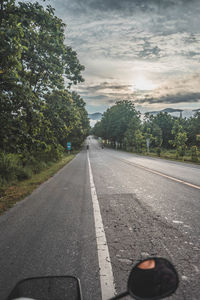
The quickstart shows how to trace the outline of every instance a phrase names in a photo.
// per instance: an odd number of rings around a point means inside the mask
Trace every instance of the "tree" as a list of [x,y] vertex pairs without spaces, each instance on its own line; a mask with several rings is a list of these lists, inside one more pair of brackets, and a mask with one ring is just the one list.
[[20,74],[23,82],[27,82],[31,90],[38,95],[43,95],[48,91],[56,88],[60,89],[64,88],[64,78],[66,78],[69,86],[84,81],[81,75],[81,71],[85,69],[79,62],[76,52],[70,47],[65,45],[64,42],[65,37],[64,32],[65,25],[62,21],[54,15],[54,9],[48,5],[46,9],[37,2],[33,3],[27,2],[19,2],[19,5],[15,9],[15,14],[23,29],[24,34],[22,38],[22,42],[25,47],[22,52],[21,59],[22,70]]
[[105,137],[104,132],[103,134],[103,129],[102,122],[100,121],[98,121],[94,126],[91,131],[91,133],[97,137]]
[[162,144],[163,140],[162,131],[160,127],[156,124],[153,124],[152,134],[153,136],[153,141],[155,146],[160,148]]
[[136,150],[137,152],[141,152],[143,147],[145,147],[145,138],[140,130],[137,130],[135,134],[135,144]]
[[[55,146],[56,142],[64,145],[64,140],[74,128],[82,127],[85,136],[86,133],[85,126],[87,127],[82,111],[85,109],[80,108],[78,113],[78,105],[74,104],[71,96],[63,89],[66,82],[69,88],[72,84],[76,84],[83,81],[81,72],[84,68],[78,60],[76,52],[70,47],[65,45],[64,41],[65,37],[64,32],[65,25],[62,21],[54,15],[54,9],[48,5],[46,9],[38,3],[20,2],[16,5],[14,0],[1,0],[0,5],[0,23],[1,27],[0,36],[0,54],[1,58],[0,67],[0,114],[1,126],[0,130],[1,150],[8,152],[13,152],[20,153],[28,151],[29,153],[34,152],[41,148],[40,145],[44,148],[51,143]],[[67,101],[64,106],[64,112],[60,110],[57,119],[52,110],[56,108],[58,114],[58,106],[62,104],[61,97]],[[53,103],[58,100],[58,105]],[[67,111],[66,116],[62,115]],[[56,133],[54,128],[58,128]],[[72,125],[73,120],[76,123]],[[82,117],[82,124],[80,120]]]
[[23,44],[22,46],[21,40],[24,34],[23,29],[20,22],[18,22],[16,15],[12,13],[15,9],[15,4],[14,0],[1,0],[0,5],[0,29],[1,27],[0,34],[0,92],[2,95],[3,91],[10,91],[10,89],[14,87],[19,82],[19,78],[18,73],[21,69],[21,63],[20,61],[23,49]]
[[79,116],[70,93],[69,92],[65,90],[61,91],[55,91],[52,93],[45,96],[46,104],[44,108],[44,114],[46,118],[46,119],[50,120],[50,129],[53,133],[56,138],[58,143],[62,145],[64,147],[66,147],[67,138],[73,130],[77,123],[79,124]]
[[191,146],[191,145],[196,146],[194,145],[200,146],[200,142],[197,138],[197,134],[198,136],[200,133],[200,112],[196,112],[193,117],[189,118],[186,125],[185,130],[187,132],[188,138],[188,145]]
[[123,100],[121,101],[117,101],[115,105],[114,105],[110,108],[104,113],[101,121],[100,122],[100,126],[99,124],[94,128],[98,128],[99,132],[101,132],[101,136],[103,139],[107,139],[114,143],[118,142],[118,143],[122,144],[124,139],[125,132],[126,132],[131,122],[133,123],[137,120],[139,120],[140,113],[136,111],[134,104],[130,101]]
[[73,125],[75,125],[72,131],[69,136],[69,140],[71,141],[73,147],[75,148],[79,148],[81,144],[82,144],[86,137],[89,133],[90,127],[89,119],[88,118],[88,114],[85,108],[85,103],[81,97],[75,92],[72,92],[71,95],[79,117],[79,121],[78,122]]
[[138,143],[138,139],[139,133],[141,133],[139,129],[140,129],[141,125],[141,121],[139,117],[140,115],[137,113],[133,115],[128,125],[128,127],[124,135],[124,141],[127,149],[128,148],[136,148],[138,150],[139,145]]
[[170,143],[176,148],[177,152],[177,156],[184,156],[186,148],[187,134],[183,129],[182,125],[179,122],[179,120],[176,120],[172,129],[172,133],[174,137],[174,139],[169,141],[171,142]]
[[[162,146],[165,148],[170,148],[171,144],[170,146],[169,139],[170,141],[173,137],[172,136],[172,129],[174,122],[174,120],[177,118],[173,118],[170,114],[166,113],[159,113],[155,116],[152,116],[151,121],[153,126],[152,127],[152,131],[153,133],[153,128],[154,126],[158,126],[159,128],[159,133],[157,130],[157,132],[160,136],[159,140],[161,141],[162,139]],[[161,138],[161,134],[162,132],[162,136]]]

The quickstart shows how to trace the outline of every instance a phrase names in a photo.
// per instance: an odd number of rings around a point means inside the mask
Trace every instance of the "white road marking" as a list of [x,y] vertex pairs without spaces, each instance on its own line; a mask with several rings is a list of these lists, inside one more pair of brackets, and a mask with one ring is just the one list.
[[175,220],[171,221],[176,224],[183,224],[183,222],[181,221]]
[[89,153],[87,153],[88,162],[89,168],[90,186],[93,205],[94,216],[95,226],[96,235],[97,247],[100,272],[100,279],[102,296],[102,300],[105,300],[114,296],[116,293],[113,274],[111,262],[106,238],[102,220],[99,204],[95,186],[89,157]]

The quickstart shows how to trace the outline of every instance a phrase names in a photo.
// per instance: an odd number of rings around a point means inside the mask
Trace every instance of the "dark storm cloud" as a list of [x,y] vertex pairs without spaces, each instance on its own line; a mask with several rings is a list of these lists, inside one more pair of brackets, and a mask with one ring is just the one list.
[[[152,9],[154,6],[157,7],[165,9],[169,7],[173,7],[175,5],[183,5],[188,3],[188,0],[135,0],[100,0],[75,0],[69,7],[80,10],[80,9],[85,10],[85,9],[96,10],[105,12],[106,11],[133,11],[138,8],[139,8],[143,11],[145,11],[149,9]],[[190,0],[191,3],[194,0]]]
[[[91,13],[95,14],[95,18],[96,18],[98,14],[98,19],[102,19],[102,14],[110,13],[109,14],[113,13],[112,17],[117,17],[115,16],[119,14],[128,15],[133,15],[139,11],[143,13],[149,13],[154,12],[161,13],[165,15],[166,9],[172,9],[175,7],[179,7],[180,11],[184,9],[189,5],[193,4],[198,3],[199,0],[142,0],[72,0],[74,1],[68,0],[49,0],[53,5],[60,10],[61,14],[72,15],[77,16],[77,14],[82,16],[86,15],[92,19],[94,17]],[[90,18],[88,21],[90,22]]]
[[200,100],[200,93],[183,93],[185,94],[167,95],[157,98],[150,97],[146,96],[145,98],[136,100],[136,102],[142,104],[142,103],[157,104],[155,103],[170,104],[186,103],[199,102]]
[[97,85],[83,87],[79,89],[82,92],[80,93],[84,93],[85,89],[87,92],[88,93],[93,92],[97,92],[103,90],[110,90],[108,89],[113,90],[127,90],[131,88],[133,86],[129,85],[123,85],[119,84],[117,85],[111,84],[107,82],[102,82],[104,83],[101,83]]
[[102,100],[109,99],[108,96],[104,95],[99,95],[95,96],[86,96],[86,99],[91,100]]

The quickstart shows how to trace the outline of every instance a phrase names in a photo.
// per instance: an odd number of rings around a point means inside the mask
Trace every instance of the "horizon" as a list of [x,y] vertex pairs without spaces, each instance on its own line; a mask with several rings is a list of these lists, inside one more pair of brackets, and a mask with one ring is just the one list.
[[[200,110],[200,108],[195,109],[191,110],[193,109],[181,109],[182,112],[183,111],[188,111],[195,112]],[[97,114],[103,114],[106,110],[102,112],[98,111],[97,111],[90,113],[92,112],[88,112],[88,115]],[[167,107],[161,110],[147,111],[145,112],[160,112],[167,109],[171,109],[171,107]],[[179,108],[175,109],[177,108],[173,108],[174,111],[172,112],[170,112],[168,113],[179,112],[180,110]],[[141,112],[139,109],[135,109],[137,110]],[[143,114],[145,113],[144,111]]]

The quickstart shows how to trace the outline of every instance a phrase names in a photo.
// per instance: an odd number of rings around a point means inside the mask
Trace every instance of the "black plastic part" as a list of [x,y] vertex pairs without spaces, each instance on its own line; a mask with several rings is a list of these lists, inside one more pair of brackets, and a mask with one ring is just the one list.
[[[37,300],[41,298],[43,300],[58,300],[60,296],[59,294],[61,294],[61,296],[62,300],[74,299],[77,300],[83,300],[81,286],[79,278],[78,278],[74,276],[48,276],[44,277],[33,277],[24,279],[18,282],[14,288],[11,292],[6,300],[11,300],[22,297],[29,297]],[[51,285],[52,284],[48,285],[48,280],[55,283],[63,280],[63,284],[65,280],[72,281],[77,284],[74,290],[75,291],[70,290],[70,289],[64,292],[67,294],[67,298],[63,298],[62,294],[60,290],[61,289],[54,290],[56,289],[51,289]],[[48,294],[50,294],[50,296],[48,296],[46,292],[47,290],[47,284],[48,286]],[[66,281],[65,283],[65,287],[67,287]],[[49,293],[50,290],[52,290],[52,293]],[[56,294],[55,296],[52,294]],[[39,282],[39,284],[36,283]]]

